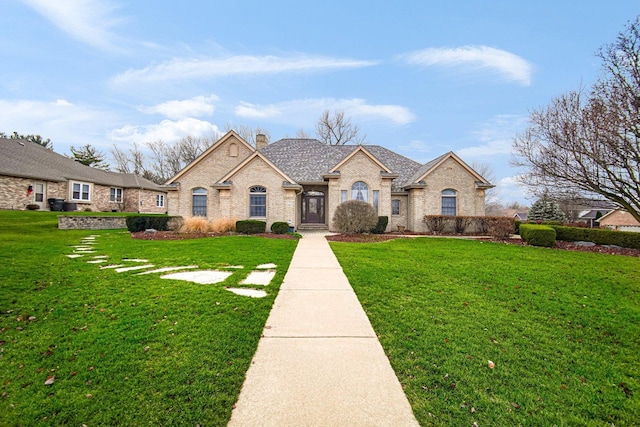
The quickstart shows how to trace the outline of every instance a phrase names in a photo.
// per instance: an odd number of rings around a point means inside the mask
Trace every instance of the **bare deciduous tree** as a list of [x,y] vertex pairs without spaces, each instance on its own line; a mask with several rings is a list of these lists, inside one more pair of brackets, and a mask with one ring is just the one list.
[[255,146],[255,140],[256,135],[261,134],[266,136],[267,141],[271,140],[271,135],[269,131],[265,129],[258,127],[254,129],[248,126],[244,125],[234,125],[230,123],[226,123],[223,129],[225,133],[231,130],[233,130],[242,138],[247,142],[254,146]]
[[345,113],[341,110],[335,110],[332,116],[329,110],[325,110],[316,124],[316,134],[319,140],[329,145],[344,145],[350,143],[361,144],[365,143],[366,135],[360,135],[360,129],[358,125],[352,125],[350,117],[345,117]]
[[[499,199],[496,187],[493,187],[485,190],[485,212],[487,216],[497,216],[501,215],[504,208]],[[480,163],[474,161],[471,166],[473,170],[474,170],[489,182],[491,183],[495,182],[495,173],[491,165],[487,163]]]
[[520,178],[539,196],[548,191],[557,198],[598,195],[625,209],[640,221],[640,18],[636,18],[618,37],[616,42],[605,46],[599,51],[598,56],[603,62],[604,74],[592,87],[588,94],[584,89],[569,92],[553,100],[547,107],[530,113],[530,128],[515,138],[513,165],[527,167],[529,171]]

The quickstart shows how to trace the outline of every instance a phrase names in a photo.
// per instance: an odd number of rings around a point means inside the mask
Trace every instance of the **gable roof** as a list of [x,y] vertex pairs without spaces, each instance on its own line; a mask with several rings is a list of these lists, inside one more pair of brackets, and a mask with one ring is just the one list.
[[221,145],[228,140],[233,137],[252,151],[255,149],[252,146],[233,130],[230,130],[214,143],[194,160],[166,182],[165,185],[170,185],[176,182],[176,180],[187,172],[198,163]]
[[167,192],[162,187],[149,180],[133,174],[127,174],[107,171],[87,166],[57,153],[36,143],[25,140],[21,140],[0,138],[0,175],[34,179],[46,181],[63,182],[70,180],[75,180],[110,186],[128,188],[141,188]]
[[412,183],[421,181],[445,161],[450,158],[454,160],[470,173],[476,180],[476,181],[484,186],[489,186],[494,187],[489,182],[468,165],[454,153],[451,151],[427,163],[417,170],[411,178]]
[[291,178],[262,154],[258,151],[255,151],[239,164],[235,167],[222,178],[219,180],[224,183],[253,160],[256,158],[263,160],[268,165],[277,173],[281,175],[285,182],[287,182],[290,184],[295,184],[295,181]]
[[349,157],[358,151],[362,151],[371,156],[384,170],[400,175],[392,182],[392,190],[396,191],[409,182],[412,175],[421,165],[419,163],[398,154],[381,146],[373,145],[349,145],[333,146],[325,144],[315,139],[296,139],[289,138],[276,141],[259,150],[263,155],[282,171],[298,183],[324,182],[323,176],[334,170]]

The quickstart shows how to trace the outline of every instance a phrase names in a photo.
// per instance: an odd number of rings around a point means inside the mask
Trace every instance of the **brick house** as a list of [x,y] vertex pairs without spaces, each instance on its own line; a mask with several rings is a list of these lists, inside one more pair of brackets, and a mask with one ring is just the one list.
[[0,209],[26,209],[28,205],[36,205],[42,210],[49,209],[48,199],[62,199],[67,202],[66,207],[74,207],[79,210],[90,209],[94,211],[117,211],[155,213],[167,213],[166,188],[133,174],[117,173],[89,167],[30,141],[0,138]]
[[414,231],[425,231],[423,215],[441,215],[483,216],[485,212],[485,189],[494,187],[451,151],[425,164],[418,163],[383,147],[375,145],[352,145],[330,146],[313,139],[284,139],[268,144],[264,135],[257,135],[255,149],[233,131],[229,131],[200,156],[167,182],[169,206],[169,214],[186,217],[203,216],[208,218],[259,219],[267,222],[267,227],[278,220],[288,222],[297,229],[333,229],[332,219],[335,208],[342,202],[352,199],[363,200],[373,205],[381,216],[389,216],[388,230],[395,230],[399,225]]
[[615,209],[602,216],[599,220],[599,225],[602,227],[622,231],[640,232],[640,223],[627,211],[620,209]]

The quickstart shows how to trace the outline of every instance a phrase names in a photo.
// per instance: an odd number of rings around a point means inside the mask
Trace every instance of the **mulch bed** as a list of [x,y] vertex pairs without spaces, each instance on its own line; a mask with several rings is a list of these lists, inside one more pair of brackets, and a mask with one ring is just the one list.
[[[132,238],[146,240],[179,240],[218,237],[229,235],[235,233],[180,233],[173,231],[158,231],[153,233],[145,232],[141,232],[131,233]],[[640,250],[627,248],[610,248],[599,245],[588,247],[576,245],[572,242],[556,241],[555,246],[551,249],[599,253],[640,257]],[[399,238],[406,238],[408,234],[364,234],[344,235],[340,234],[327,236],[326,239],[330,241],[361,243],[370,243],[383,242]],[[297,237],[289,234],[262,233],[254,235],[260,237],[280,239],[297,240]],[[528,245],[521,239],[499,239],[481,238],[480,240],[507,244]]]
[[[142,232],[131,233],[132,238],[144,240],[181,240],[218,237],[237,234],[233,233],[180,233],[173,231],[166,231],[146,232],[142,231]],[[262,233],[253,235],[257,236],[275,239],[297,240],[297,237],[289,234]]]

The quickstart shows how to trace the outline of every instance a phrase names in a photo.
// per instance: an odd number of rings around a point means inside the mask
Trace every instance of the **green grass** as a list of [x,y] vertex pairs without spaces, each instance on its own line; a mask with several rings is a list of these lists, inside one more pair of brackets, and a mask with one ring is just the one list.
[[[423,238],[370,244],[330,243],[373,325],[421,425],[496,426],[538,425],[543,426],[636,426],[640,421],[640,258],[573,252],[474,241]],[[495,363],[495,369],[488,368],[489,359]]]
[[[176,241],[135,241],[123,230],[63,231],[56,229],[56,213],[0,211],[0,425],[14,426],[61,425],[79,426],[116,425],[226,425],[239,392],[274,299],[296,246],[296,241],[242,236]],[[67,257],[82,238],[96,234],[96,255],[109,255],[109,263],[118,263],[123,258],[145,258],[158,267],[195,264],[203,268],[215,268],[224,265],[244,265],[222,284],[205,285],[159,278],[159,274],[137,276],[132,273],[119,273],[84,262],[90,257],[71,259]],[[266,289],[269,295],[261,299],[238,296],[224,289],[225,285],[235,285],[258,264],[273,262],[278,265],[276,277]],[[44,384],[48,376],[56,376],[53,385]]]

